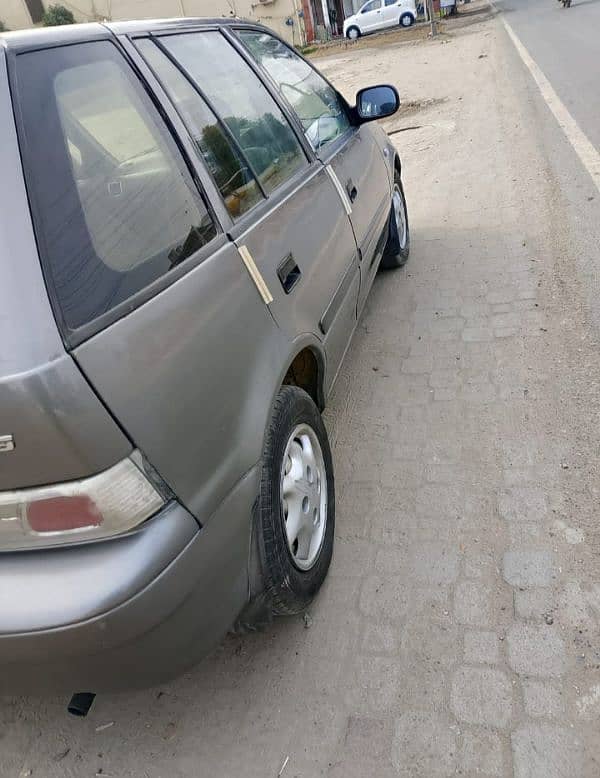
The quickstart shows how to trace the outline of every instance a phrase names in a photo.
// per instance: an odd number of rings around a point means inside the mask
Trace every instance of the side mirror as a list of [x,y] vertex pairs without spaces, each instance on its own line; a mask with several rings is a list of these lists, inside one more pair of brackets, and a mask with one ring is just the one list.
[[398,92],[392,85],[380,85],[362,89],[357,93],[356,102],[356,113],[361,123],[375,120],[389,116],[393,114],[398,110],[400,103]]

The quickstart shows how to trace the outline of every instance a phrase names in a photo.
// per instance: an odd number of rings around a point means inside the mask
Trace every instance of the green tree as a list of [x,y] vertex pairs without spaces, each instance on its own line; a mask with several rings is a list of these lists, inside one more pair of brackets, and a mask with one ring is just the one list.
[[75,24],[75,19],[73,13],[64,6],[59,4],[49,6],[43,17],[42,22],[43,26],[55,26],[71,24]]

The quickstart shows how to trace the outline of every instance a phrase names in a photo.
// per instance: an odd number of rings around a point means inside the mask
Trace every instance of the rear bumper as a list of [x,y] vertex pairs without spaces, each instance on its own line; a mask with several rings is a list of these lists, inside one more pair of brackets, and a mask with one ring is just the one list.
[[237,485],[202,529],[183,507],[173,503],[131,536],[75,548],[6,555],[0,566],[0,694],[12,694],[60,690],[68,693],[149,686],[178,674],[197,661],[217,644],[240,612],[248,598],[248,561],[252,505],[257,492],[257,472],[253,469]]

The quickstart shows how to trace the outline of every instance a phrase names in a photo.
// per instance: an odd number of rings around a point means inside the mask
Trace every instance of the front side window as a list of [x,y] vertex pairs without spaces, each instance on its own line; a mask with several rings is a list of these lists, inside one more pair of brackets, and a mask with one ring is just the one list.
[[217,235],[215,224],[194,185],[170,133],[125,60],[111,42],[92,42],[19,55],[17,62],[19,87],[26,143],[27,178],[36,206],[36,225],[41,237],[42,261],[66,326],[73,331],[122,303],[184,261]]
[[256,61],[271,77],[301,123],[307,138],[315,150],[324,146],[344,134],[351,126],[341,99],[332,87],[307,63],[282,42],[267,33],[245,30],[240,30],[238,34]]
[[264,198],[248,164],[225,130],[222,124],[190,82],[159,48],[156,43],[148,39],[137,40],[137,46],[155,72],[181,116],[192,136],[195,144],[221,193],[229,214],[234,218],[242,215]]
[[270,193],[308,164],[301,146],[288,121],[262,82],[220,32],[202,32],[164,36],[160,42],[178,62],[210,103],[215,112],[228,128],[266,193]]

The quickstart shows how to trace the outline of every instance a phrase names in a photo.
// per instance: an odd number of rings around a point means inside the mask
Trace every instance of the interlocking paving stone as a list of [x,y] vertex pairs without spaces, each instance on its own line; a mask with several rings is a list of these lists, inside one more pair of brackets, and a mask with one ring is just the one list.
[[392,749],[392,757],[393,763],[402,778],[416,778],[421,775],[430,778],[444,778],[455,774],[457,755],[457,742],[455,730],[450,719],[440,714],[409,710],[401,714],[396,721],[394,742]]
[[508,647],[508,661],[511,668],[518,674],[543,677],[559,677],[566,671],[566,657],[564,641],[560,636],[558,626],[536,625],[523,623],[511,625],[507,635]]
[[571,729],[547,725],[524,725],[512,734],[512,745],[514,764],[514,778],[575,778],[580,776],[583,760],[581,747],[575,732]]
[[496,664],[500,658],[500,642],[496,633],[488,631],[466,631],[464,638],[464,660],[468,663]]
[[564,697],[560,689],[548,683],[534,680],[527,679],[522,681],[525,709],[527,714],[532,717],[540,717],[553,719],[562,717],[565,713],[565,702]]
[[547,504],[546,497],[542,489],[535,487],[525,487],[515,487],[507,491],[500,497],[499,504],[499,510],[502,517],[508,520],[517,521],[539,521],[545,518],[547,514]]
[[487,626],[492,623],[494,610],[493,601],[493,593],[489,584],[477,581],[462,581],[456,587],[455,592],[454,615],[458,622],[470,626]]
[[463,734],[459,761],[464,772],[468,774],[495,776],[502,776],[505,762],[502,741],[498,735],[490,731],[480,730],[471,731],[467,730]]
[[511,585],[518,587],[541,587],[548,586],[552,583],[553,563],[552,553],[548,551],[515,551],[505,552],[503,562],[504,579]]
[[464,666],[455,672],[452,683],[451,706],[453,711],[459,720],[476,725],[486,725],[498,728],[506,728],[512,720],[513,706],[513,697],[512,686],[506,674],[496,669]]

